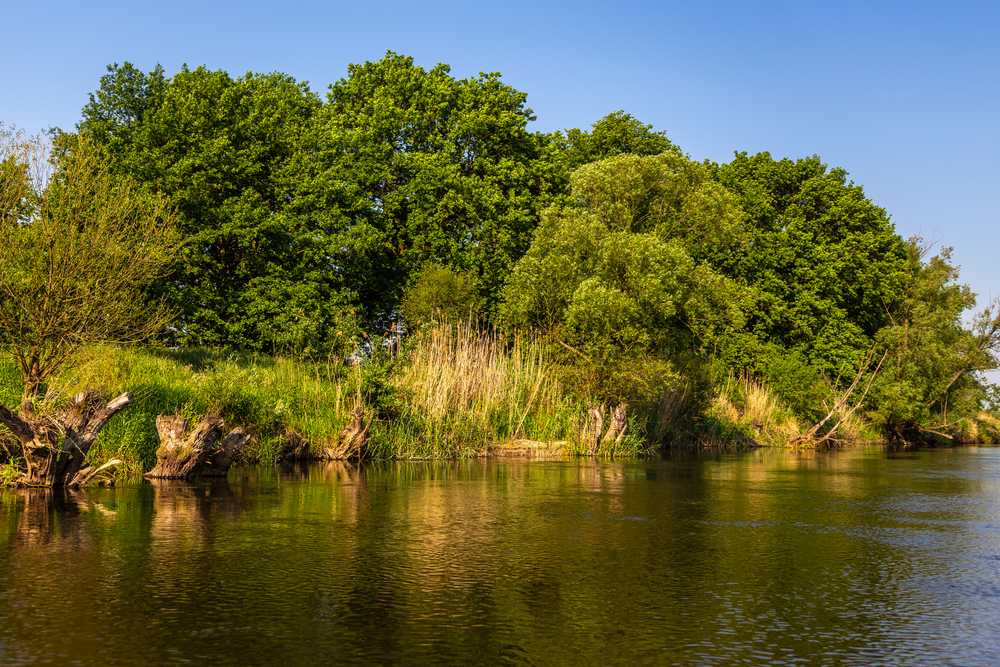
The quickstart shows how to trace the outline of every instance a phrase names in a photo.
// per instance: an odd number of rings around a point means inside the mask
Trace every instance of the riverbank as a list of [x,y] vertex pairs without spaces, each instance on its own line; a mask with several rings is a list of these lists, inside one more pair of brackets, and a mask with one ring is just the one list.
[[[659,447],[811,447],[803,438],[812,426],[759,381],[727,376],[698,398],[683,384],[665,390],[658,401],[626,409],[617,428],[613,406],[601,406],[567,391],[538,340],[519,338],[510,340],[465,326],[439,328],[393,346],[382,346],[362,364],[333,360],[316,362],[202,349],[178,350],[97,346],[86,349],[86,361],[54,379],[36,411],[58,412],[75,393],[89,388],[109,397],[128,391],[135,395],[135,403],[109,422],[88,457],[96,464],[114,458],[122,461],[115,474],[121,478],[136,478],[154,467],[158,445],[155,424],[157,415],[180,415],[193,421],[210,412],[219,413],[229,427],[245,426],[253,435],[241,458],[242,464],[271,463],[283,460],[335,457],[338,440],[359,408],[371,421],[364,456],[376,459],[433,459],[538,455],[594,455],[627,459]],[[884,443],[886,439],[857,413],[839,421],[837,443]],[[1000,422],[985,413],[948,435],[955,442],[1000,440]],[[21,379],[11,360],[0,361],[0,403],[17,406],[21,395]],[[4,450],[4,478],[16,473],[18,444],[6,430],[0,437]]]
[[[84,351],[87,361],[51,380],[46,398],[36,403],[36,412],[53,412],[62,409],[74,394],[90,387],[108,398],[129,390],[136,401],[107,425],[88,457],[96,461],[120,458],[118,476],[135,477],[153,468],[159,444],[154,423],[158,414],[179,415],[194,421],[210,412],[218,412],[229,427],[246,426],[254,434],[241,459],[242,463],[267,463],[296,458],[326,458],[359,407],[372,419],[365,456],[378,459],[418,459],[492,456],[540,448],[525,443],[544,443],[542,450],[562,453],[630,457],[647,449],[642,430],[631,428],[620,438],[589,443],[579,436],[586,421],[588,402],[571,398],[553,377],[541,346],[532,340],[503,340],[495,334],[459,327],[432,331],[407,347],[384,348],[360,365],[336,360],[313,362],[260,355],[244,355],[204,349],[176,350],[95,346]],[[21,403],[21,379],[13,362],[0,360],[0,401],[11,406]],[[4,429],[3,440],[8,459],[17,459],[18,442]]]

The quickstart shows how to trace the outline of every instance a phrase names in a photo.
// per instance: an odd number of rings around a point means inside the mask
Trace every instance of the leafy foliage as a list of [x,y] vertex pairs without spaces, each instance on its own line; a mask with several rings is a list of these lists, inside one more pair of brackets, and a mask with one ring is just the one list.
[[405,293],[399,308],[409,331],[417,331],[421,326],[437,322],[453,324],[460,320],[474,317],[474,300],[472,279],[466,274],[456,273],[446,267],[429,263],[424,266],[416,283]]
[[557,138],[564,143],[564,150],[569,167],[573,169],[583,165],[619,155],[628,154],[640,156],[656,155],[668,151],[680,151],[668,138],[665,132],[654,132],[651,125],[645,124],[621,110],[609,114],[593,124],[591,130],[570,129],[566,131],[565,139]]
[[[670,373],[661,358],[696,348],[716,324],[740,318],[729,306],[734,286],[705,263],[697,263],[691,254],[701,248],[729,241],[740,233],[740,216],[733,197],[709,179],[707,169],[675,152],[648,157],[624,155],[582,167],[572,174],[573,206],[547,209],[529,250],[515,269],[505,295],[505,321],[512,327],[534,327],[584,361],[590,377],[588,389],[604,398],[619,400],[654,386]],[[632,372],[638,359],[658,371],[648,374]]]
[[177,207],[188,244],[177,269],[158,289],[182,313],[174,333],[174,343],[189,345],[217,345],[248,349],[278,349],[284,339],[309,340],[304,344],[311,349],[335,336],[336,320],[353,306],[352,296],[330,262],[340,249],[335,238],[289,211],[289,199],[299,176],[289,168],[309,119],[321,102],[306,86],[283,74],[249,74],[233,80],[226,72],[186,68],[168,80],[160,68],[144,76],[128,63],[111,67],[85,109],[80,130],[93,133],[116,156],[118,169],[154,190],[166,193]]
[[703,256],[726,275],[744,282],[753,292],[745,335],[728,336],[719,340],[719,353],[732,364],[764,373],[776,355],[794,354],[833,378],[846,368],[855,368],[881,328],[891,321],[887,307],[899,298],[907,251],[884,210],[871,203],[860,187],[848,182],[844,169],[828,170],[818,157],[796,160],[774,160],[767,152],[751,156],[740,152],[729,165],[709,165],[715,179],[738,196],[747,217],[747,242],[740,252],[710,252]]
[[535,117],[525,105],[526,95],[502,83],[498,73],[482,74],[477,78],[456,80],[446,65],[440,64],[428,71],[414,65],[412,59],[389,52],[381,61],[350,66],[348,77],[331,86],[325,105],[317,113],[310,140],[313,150],[302,155],[301,173],[307,174],[297,195],[309,206],[307,216],[320,228],[341,230],[340,246],[347,259],[339,268],[365,305],[367,322],[386,322],[397,307],[401,289],[413,284],[426,261],[473,275],[480,308],[491,313],[507,273],[526,248],[530,232],[537,223],[536,199],[550,187],[546,170],[544,139],[528,132],[525,125]]
[[907,262],[902,293],[891,309],[892,321],[878,333],[878,342],[888,353],[884,367],[873,387],[873,409],[870,414],[890,432],[900,436],[932,420],[939,424],[947,422],[948,409],[958,415],[975,414],[987,396],[984,388],[972,373],[995,368],[1000,316],[992,307],[979,314],[972,330],[963,327],[962,314],[976,305],[975,296],[967,286],[958,283],[958,270],[950,263],[951,249],[946,248],[928,261],[922,260],[929,248],[920,244],[920,239],[912,239],[907,246]]
[[146,289],[152,281],[166,274],[181,246],[172,210],[165,198],[141,192],[132,181],[114,176],[102,151],[86,136],[64,137],[57,153],[46,139],[7,133],[0,135],[0,163],[18,167],[8,170],[0,191],[0,211],[18,211],[0,220],[0,328],[19,367],[28,395],[38,394],[47,378],[65,364],[83,345],[97,341],[138,342],[163,331],[173,314],[147,297]]
[[[79,129],[104,147],[117,173],[133,179],[151,199],[163,192],[175,204],[186,246],[171,272],[151,288],[181,313],[170,337],[174,345],[204,345],[342,361],[364,359],[365,398],[387,410],[400,399],[387,390],[395,369],[374,352],[369,334],[399,338],[395,321],[449,323],[474,311],[483,321],[538,330],[553,347],[548,353],[576,393],[604,401],[633,401],[652,409],[667,386],[685,401],[684,414],[708,414],[718,378],[737,377],[747,384],[765,380],[795,413],[818,423],[856,379],[866,398],[842,401],[843,412],[863,410],[892,433],[944,424],[952,413],[972,413],[989,397],[978,371],[993,367],[999,322],[990,308],[969,329],[960,318],[975,302],[945,254],[927,262],[896,234],[889,216],[838,168],[830,169],[817,156],[796,160],[738,153],[729,164],[693,163],[660,131],[619,110],[582,129],[532,134],[526,95],[504,83],[497,72],[457,80],[443,63],[427,69],[390,50],[381,61],[352,65],[323,99],[286,74],[248,74],[237,78],[201,67],[167,77],[160,66],[145,74],[129,64],[113,65],[86,107]],[[1,220],[26,220],[36,203],[31,192],[0,205]],[[0,183],[24,181],[22,162],[0,160]],[[877,379],[865,364],[886,354]],[[744,410],[738,399],[718,414]]]

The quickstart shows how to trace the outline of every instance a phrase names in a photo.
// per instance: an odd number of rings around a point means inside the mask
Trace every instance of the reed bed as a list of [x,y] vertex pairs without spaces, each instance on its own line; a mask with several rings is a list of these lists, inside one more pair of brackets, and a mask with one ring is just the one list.
[[790,408],[767,386],[755,379],[730,375],[717,387],[708,410],[707,427],[700,436],[705,446],[719,446],[743,439],[765,446],[785,446],[803,432],[801,425]]
[[397,458],[433,458],[480,455],[495,451],[505,443],[520,439],[544,442],[565,441],[571,438],[571,426],[581,409],[567,398],[560,383],[553,376],[544,348],[537,340],[516,336],[510,342],[493,330],[481,331],[468,322],[462,324],[439,326],[422,334],[393,383],[405,404],[401,417],[385,425],[373,438],[375,445],[383,449],[386,456]]

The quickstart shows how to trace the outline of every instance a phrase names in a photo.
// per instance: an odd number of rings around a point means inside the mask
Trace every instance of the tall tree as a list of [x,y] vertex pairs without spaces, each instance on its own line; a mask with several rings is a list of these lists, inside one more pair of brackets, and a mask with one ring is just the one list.
[[144,76],[129,64],[111,67],[85,109],[79,130],[93,133],[115,157],[117,166],[152,190],[165,192],[177,206],[188,245],[176,272],[158,288],[182,313],[175,331],[176,342],[189,345],[226,345],[247,349],[273,349],[281,340],[307,346],[333,334],[333,319],[352,304],[352,296],[332,262],[340,248],[330,234],[287,210],[298,179],[289,166],[302,145],[301,136],[321,102],[306,86],[283,74],[247,74],[234,80],[226,72],[184,68],[168,80],[159,68]]
[[562,142],[568,167],[574,169],[584,164],[623,154],[631,154],[640,156],[655,155],[671,150],[679,152],[679,148],[668,139],[665,132],[653,131],[653,127],[620,110],[606,115],[591,126],[592,130],[568,129]]
[[912,239],[907,245],[908,256],[901,291],[893,303],[887,304],[890,322],[878,332],[878,343],[886,352],[886,359],[873,386],[869,416],[878,421],[889,434],[904,439],[924,428],[936,428],[957,418],[975,415],[986,393],[977,372],[996,369],[1000,346],[1000,313],[995,302],[973,318],[973,327],[967,328],[962,321],[963,314],[975,306],[976,298],[969,287],[958,282],[958,269],[951,264],[951,248],[945,248],[935,257],[925,260],[930,247],[921,244],[921,239]]
[[301,153],[301,173],[307,173],[296,196],[319,227],[339,229],[345,279],[356,290],[372,323],[392,317],[404,288],[414,282],[421,266],[430,262],[473,276],[481,310],[491,313],[512,265],[525,251],[537,221],[537,199],[556,186],[545,138],[526,130],[533,113],[525,106],[526,95],[504,84],[497,72],[463,80],[452,77],[448,65],[439,64],[429,71],[390,51],[381,61],[349,66],[348,76],[330,87],[326,105],[316,113],[310,141],[315,150]]
[[729,164],[709,166],[715,178],[738,196],[747,220],[747,242],[740,252],[714,248],[702,257],[724,273],[745,283],[752,291],[753,301],[745,331],[730,332],[719,340],[719,352],[734,365],[761,373],[778,361],[784,373],[791,372],[786,362],[797,361],[833,376],[856,367],[873,343],[877,332],[890,321],[886,306],[898,299],[907,256],[904,242],[896,233],[887,213],[867,199],[862,188],[848,181],[844,169],[827,169],[818,156],[797,160],[774,160],[767,152],[751,156],[740,152]]
[[510,327],[535,329],[574,355],[573,365],[587,373],[582,389],[591,395],[613,400],[647,398],[670,373],[669,360],[680,353],[700,351],[719,328],[737,326],[742,315],[733,306],[739,295],[734,285],[694,256],[740,236],[742,218],[734,196],[711,180],[706,167],[670,150],[655,156],[622,155],[580,167],[572,175],[572,205],[547,208],[527,254],[519,261],[505,293],[504,317]]

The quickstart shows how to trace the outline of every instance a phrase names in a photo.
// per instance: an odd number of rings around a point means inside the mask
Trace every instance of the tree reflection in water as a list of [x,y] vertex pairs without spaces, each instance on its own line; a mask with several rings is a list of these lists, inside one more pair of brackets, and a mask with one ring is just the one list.
[[341,463],[233,470],[230,479],[193,483],[165,481],[78,493],[51,491],[0,491],[0,665],[41,660],[106,664],[110,657],[159,664],[181,660],[219,664],[313,664],[317,662],[425,664],[579,664],[786,662],[796,659],[816,664],[859,664],[881,655],[910,665],[956,655],[962,664],[991,664],[998,655],[1000,597],[995,594],[1000,536],[994,520],[1000,509],[1000,450],[966,448],[934,451],[890,451],[705,453],[642,461],[436,461],[358,465]]

